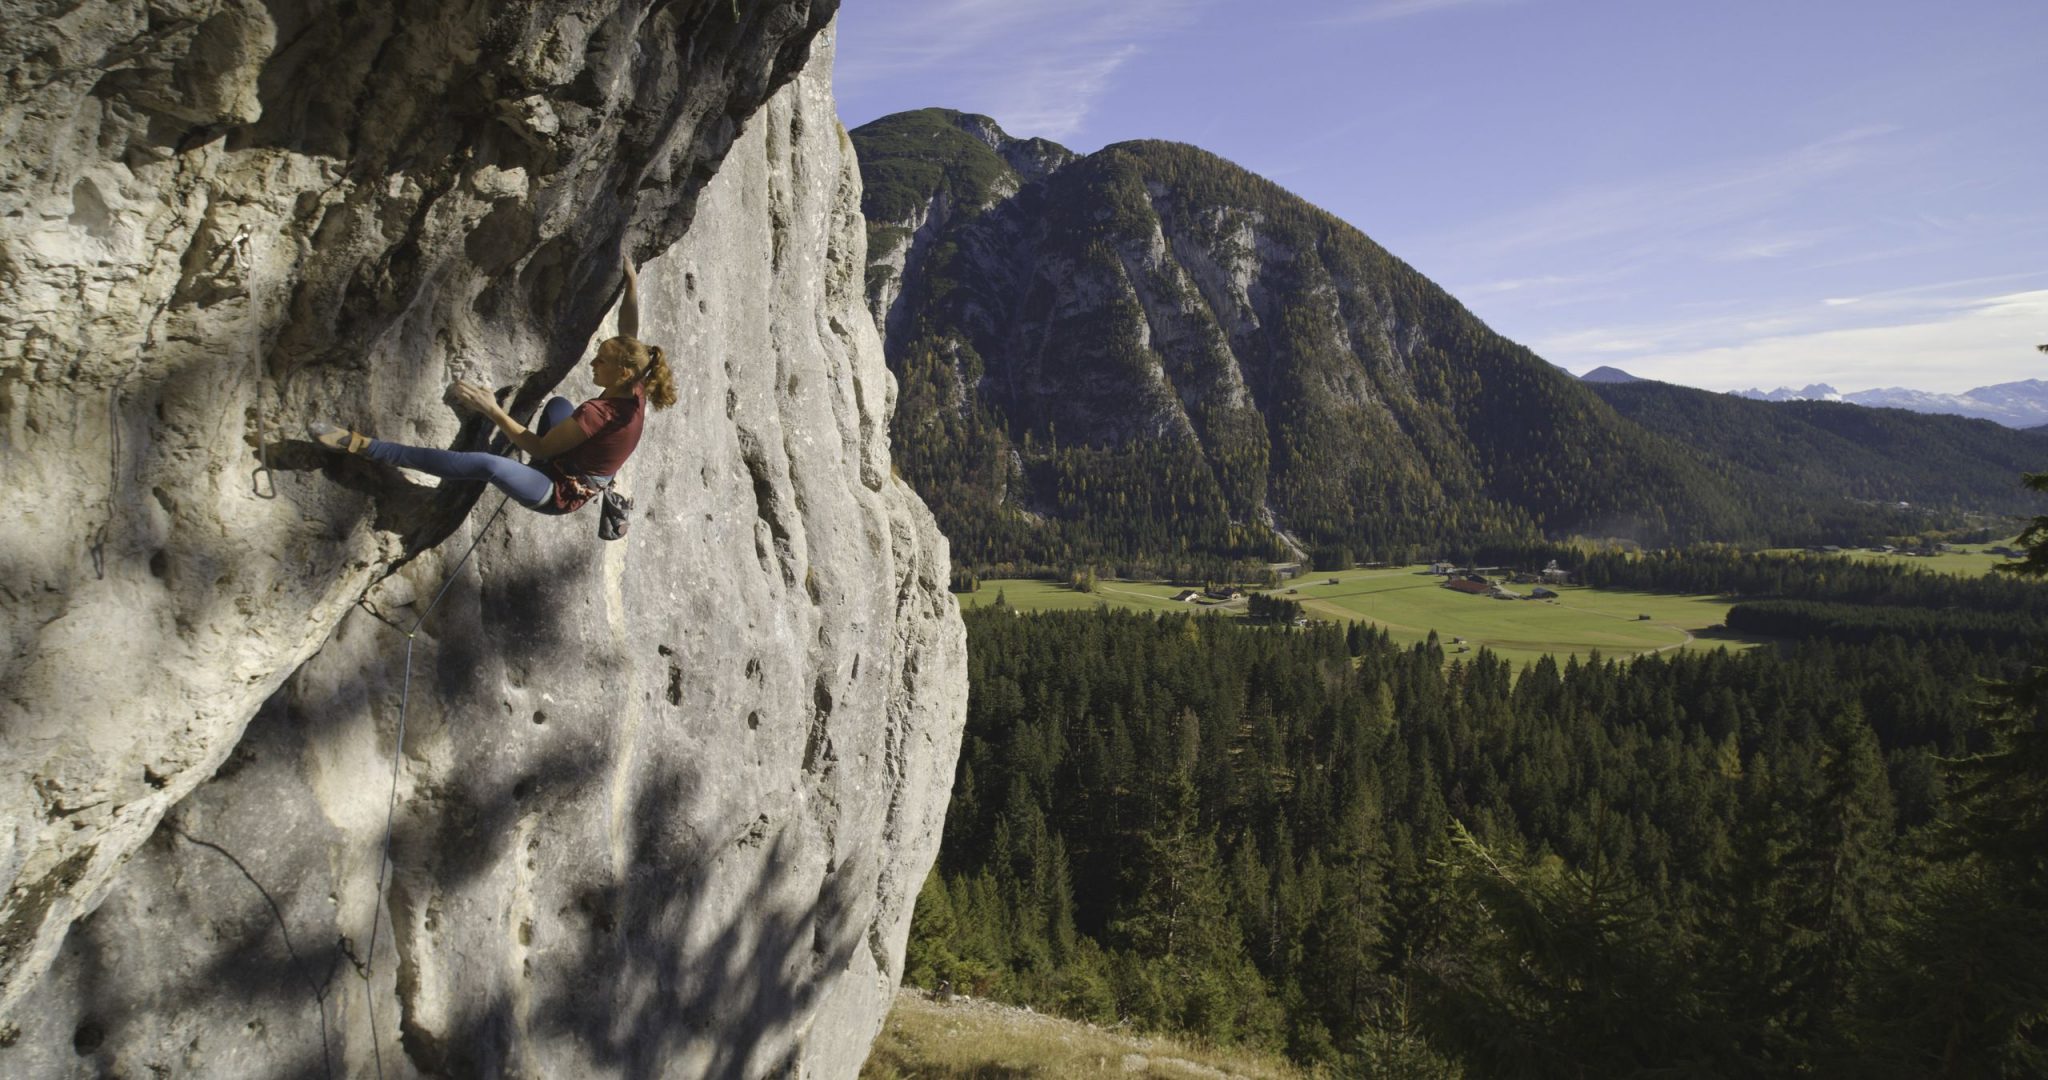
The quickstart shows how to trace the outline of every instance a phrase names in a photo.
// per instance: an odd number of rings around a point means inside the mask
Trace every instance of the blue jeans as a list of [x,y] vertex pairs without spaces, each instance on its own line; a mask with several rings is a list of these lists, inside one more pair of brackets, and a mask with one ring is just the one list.
[[[528,508],[538,509],[552,500],[555,482],[544,473],[529,465],[486,452],[463,452],[424,447],[373,439],[362,455],[383,463],[412,469],[446,479],[488,482]],[[550,399],[544,407],[534,430],[536,435],[543,435],[553,426],[569,417],[574,407],[564,398],[558,396]]]

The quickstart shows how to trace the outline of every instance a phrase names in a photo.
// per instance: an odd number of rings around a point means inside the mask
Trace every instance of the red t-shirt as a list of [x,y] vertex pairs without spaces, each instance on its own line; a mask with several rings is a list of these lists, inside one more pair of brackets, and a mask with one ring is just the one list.
[[632,396],[619,398],[599,398],[586,401],[575,409],[568,421],[577,424],[586,435],[586,440],[550,461],[562,474],[603,477],[614,475],[636,448],[641,435],[645,396],[637,390]]

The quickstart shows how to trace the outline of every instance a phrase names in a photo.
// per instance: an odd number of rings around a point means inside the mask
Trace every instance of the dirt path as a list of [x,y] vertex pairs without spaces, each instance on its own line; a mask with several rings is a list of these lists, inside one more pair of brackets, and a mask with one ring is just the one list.
[[[1648,625],[1678,632],[1682,635],[1682,640],[1676,643],[1647,649],[1630,653],[1630,656],[1654,655],[1682,648],[1693,643],[1696,639],[1694,634],[1685,628],[1668,622],[1651,620]],[[1644,620],[1603,612],[1582,609],[1576,609],[1586,613],[1600,615],[1624,622],[1640,622]]]

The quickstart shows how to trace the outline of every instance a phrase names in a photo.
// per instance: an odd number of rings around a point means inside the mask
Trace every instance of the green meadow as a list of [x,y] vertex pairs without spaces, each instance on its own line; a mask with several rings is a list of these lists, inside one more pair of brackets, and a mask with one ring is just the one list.
[[[1310,574],[1284,584],[1273,593],[1301,602],[1308,617],[1333,621],[1364,621],[1387,630],[1397,642],[1422,642],[1433,629],[1451,658],[1486,647],[1517,665],[1551,654],[1625,656],[1683,648],[1746,647],[1751,644],[1713,629],[1723,622],[1731,603],[1719,598],[1563,587],[1555,600],[1500,600],[1443,589],[1440,578],[1411,567]],[[1010,606],[1028,611],[1088,609],[1103,604],[1145,611],[1205,611],[1243,615],[1243,600],[1211,605],[1175,602],[1180,587],[1152,583],[1101,581],[1093,593],[1081,593],[1057,582],[1007,579],[984,581],[976,592],[959,596],[964,608],[992,603],[999,592]],[[1511,591],[1527,594],[1534,586],[1509,586]]]
[[994,603],[999,593],[1012,608],[1029,611],[1088,610],[1104,604],[1133,610],[1160,611],[1218,610],[1242,615],[1245,609],[1242,600],[1206,608],[1173,600],[1184,588],[1161,584],[1106,580],[1099,581],[1094,592],[1078,592],[1059,582],[1030,579],[985,579],[974,593],[958,594],[963,608],[972,608]]
[[[1989,547],[1998,545],[1970,545],[1957,547],[1954,551],[1926,557],[1868,551],[1859,549],[1842,551],[1837,557],[1882,564],[1898,564],[1911,568],[1958,576],[1982,576],[1992,572],[1993,567],[2015,561],[1989,551]],[[1803,549],[1781,549],[1785,552],[1796,552]],[[2013,546],[2014,541],[2004,541],[2004,546]]]

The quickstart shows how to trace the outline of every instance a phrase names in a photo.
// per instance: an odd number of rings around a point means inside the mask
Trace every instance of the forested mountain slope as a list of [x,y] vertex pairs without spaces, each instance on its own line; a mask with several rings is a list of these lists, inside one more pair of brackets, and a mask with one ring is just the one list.
[[1625,418],[1586,385],[1489,329],[1447,293],[1354,228],[1232,164],[1188,145],[1124,142],[1083,157],[1041,140],[1011,140],[986,118],[931,108],[884,118],[856,130],[870,231],[869,295],[903,391],[894,432],[898,466],[933,506],[964,564],[1055,564],[1082,559],[1138,560],[1154,565],[1281,554],[1297,546],[1396,558],[1427,554],[1444,542],[1591,532],[1662,543],[1704,538],[1788,542],[1905,527],[1875,503],[1898,495],[1792,492]]
[[1751,484],[1777,484],[1817,501],[1837,496],[1869,500],[1904,500],[1924,505],[2020,514],[2032,512],[2036,504],[2019,486],[2020,473],[2041,469],[2044,457],[2038,436],[1984,420],[1823,401],[1765,402],[1646,380],[1632,383],[1594,383],[1593,391],[1623,416],[1681,442],[1725,470],[1746,473]]

